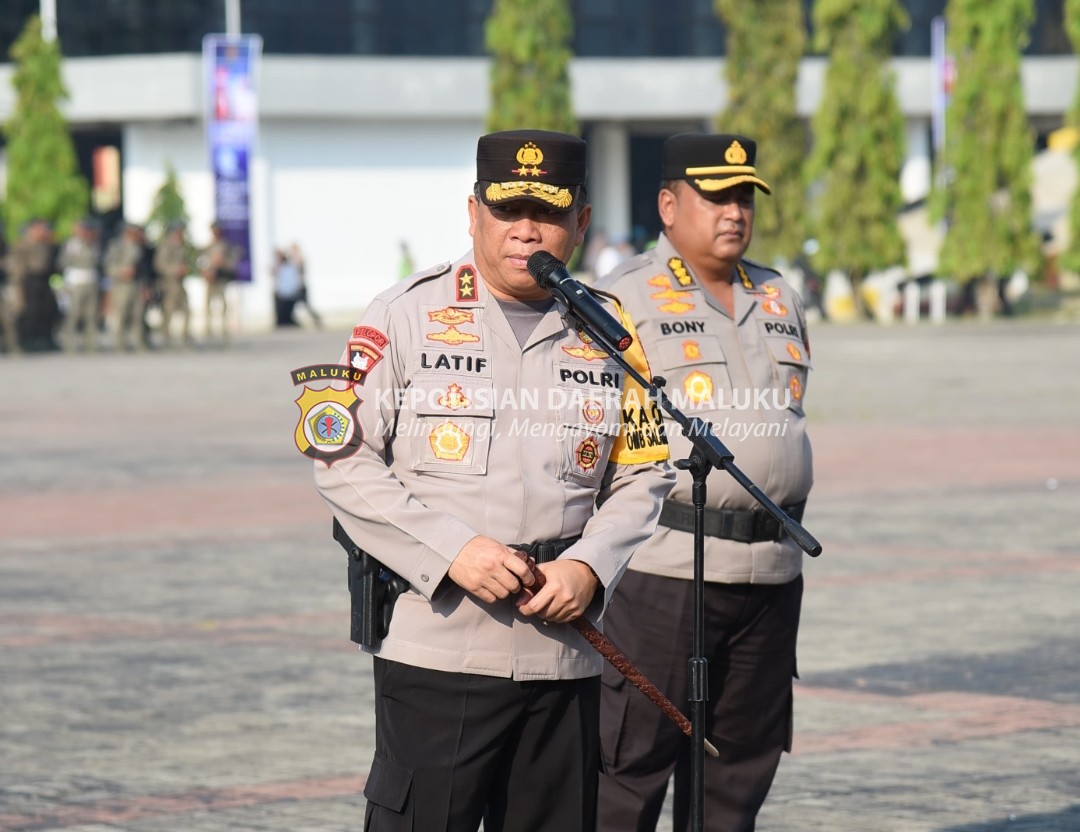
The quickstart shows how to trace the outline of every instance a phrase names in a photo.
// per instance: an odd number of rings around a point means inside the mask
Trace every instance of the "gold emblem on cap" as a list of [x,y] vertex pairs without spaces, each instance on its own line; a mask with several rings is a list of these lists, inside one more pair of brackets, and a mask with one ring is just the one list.
[[558,208],[569,208],[573,203],[573,194],[567,189],[541,183],[525,182],[505,182],[503,183],[490,183],[485,192],[485,197],[490,203],[494,203],[526,197],[536,198]]
[[524,176],[538,176],[547,172],[540,169],[539,165],[543,162],[544,157],[543,153],[537,145],[530,141],[525,144],[517,151],[516,158],[521,167],[518,169],[512,169],[512,172]]
[[730,164],[737,165],[741,165],[745,163],[748,157],[746,151],[742,146],[738,140],[733,140],[731,144],[725,152],[724,156],[726,161]]

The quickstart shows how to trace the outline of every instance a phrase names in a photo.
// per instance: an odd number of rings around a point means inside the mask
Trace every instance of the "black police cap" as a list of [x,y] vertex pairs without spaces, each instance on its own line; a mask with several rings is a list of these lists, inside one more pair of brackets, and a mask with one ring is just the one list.
[[767,194],[771,193],[770,187],[758,177],[755,165],[756,157],[756,142],[744,136],[735,134],[705,134],[684,133],[671,136],[664,143],[662,155],[662,180],[683,179],[704,196],[709,197],[719,191],[744,183],[751,183]]
[[580,186],[585,184],[587,172],[586,143],[578,136],[552,131],[526,129],[498,132],[480,137],[477,147],[477,165],[478,197],[488,206],[524,199],[533,201],[559,211],[570,211],[581,196]]

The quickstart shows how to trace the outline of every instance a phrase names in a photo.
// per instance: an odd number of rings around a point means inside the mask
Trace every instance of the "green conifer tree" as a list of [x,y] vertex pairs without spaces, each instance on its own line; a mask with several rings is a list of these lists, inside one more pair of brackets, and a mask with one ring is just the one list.
[[[1061,256],[1061,265],[1072,272],[1080,272],[1080,185],[1079,184],[1072,196],[1068,225],[1068,246]],[[1080,55],[1080,0],[1065,0],[1064,14],[1065,26],[1076,53]],[[1067,123],[1080,132],[1080,86],[1078,86],[1073,106],[1069,113]],[[1080,141],[1073,148],[1073,155],[1078,171],[1080,171]]]
[[898,0],[818,0],[814,6],[814,47],[829,56],[821,104],[813,120],[814,146],[807,164],[807,177],[821,185],[813,226],[820,244],[819,261],[827,268],[837,268],[849,274],[858,308],[862,310],[860,283],[869,271],[904,263],[905,251],[896,216],[903,204],[899,178],[905,151],[905,124],[895,92],[894,77],[888,64],[895,35],[909,24],[907,15]]
[[796,111],[796,86],[799,64],[806,47],[806,24],[801,0],[714,0],[714,9],[727,28],[727,54],[724,74],[728,88],[728,105],[715,121],[718,131],[744,134],[758,143],[757,168],[760,176],[774,188],[773,196],[758,199],[750,256],[768,263],[781,259],[792,261],[801,250],[805,237],[805,207],[802,166],[807,150],[807,130]]
[[491,104],[486,126],[489,131],[528,128],[546,129],[576,134],[579,130],[571,102],[569,68],[573,30],[573,21],[567,0],[533,0],[525,4],[519,0],[496,0],[485,26],[485,44],[493,59],[490,78]]
[[60,73],[61,55],[58,42],[43,40],[40,18],[32,16],[11,48],[10,55],[15,65],[12,82],[16,92],[16,100],[12,114],[5,125],[8,178],[5,206],[5,231],[9,240],[15,240],[21,227],[30,219],[37,217],[53,222],[59,237],[67,235],[76,221],[88,212],[89,188],[79,172],[73,144],[58,103],[68,97]]
[[147,233],[149,239],[156,241],[163,237],[170,223],[178,221],[188,224],[189,218],[182,192],[172,162],[166,164],[166,176],[165,180],[154,196],[151,211],[146,223]]
[[933,201],[936,216],[946,218],[946,236],[940,255],[940,272],[965,283],[978,279],[983,285],[973,295],[979,312],[988,315],[994,305],[996,279],[1023,267],[1033,273],[1038,264],[1039,244],[1032,225],[1032,165],[1035,137],[1026,117],[1019,63],[1034,16],[1034,0],[949,0],[946,8],[947,46],[955,65],[956,79],[947,111],[943,177],[939,177]]

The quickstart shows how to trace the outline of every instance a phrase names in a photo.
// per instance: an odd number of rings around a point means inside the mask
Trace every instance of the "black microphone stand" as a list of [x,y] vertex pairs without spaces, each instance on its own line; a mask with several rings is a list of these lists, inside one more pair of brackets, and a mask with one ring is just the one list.
[[688,459],[674,461],[677,468],[690,471],[693,477],[692,500],[694,511],[694,592],[693,651],[689,664],[691,719],[691,832],[704,832],[704,752],[706,707],[708,700],[708,661],[704,654],[704,521],[707,477],[713,468],[726,470],[809,556],[816,557],[823,551],[820,543],[802,526],[779,507],[748,477],[734,463],[734,456],[716,436],[709,421],[685,415],[669,400],[662,388],[666,382],[661,376],[648,380],[631,366],[611,342],[578,317],[563,303],[566,310],[564,317],[586,333],[615,360],[680,427],[694,447]]

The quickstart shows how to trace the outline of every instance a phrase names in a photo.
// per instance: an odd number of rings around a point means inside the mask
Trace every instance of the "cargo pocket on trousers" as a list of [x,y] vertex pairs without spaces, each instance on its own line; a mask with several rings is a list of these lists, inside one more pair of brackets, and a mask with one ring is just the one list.
[[364,796],[371,803],[398,814],[403,812],[412,785],[413,771],[383,757],[376,755],[373,761],[364,790]]

